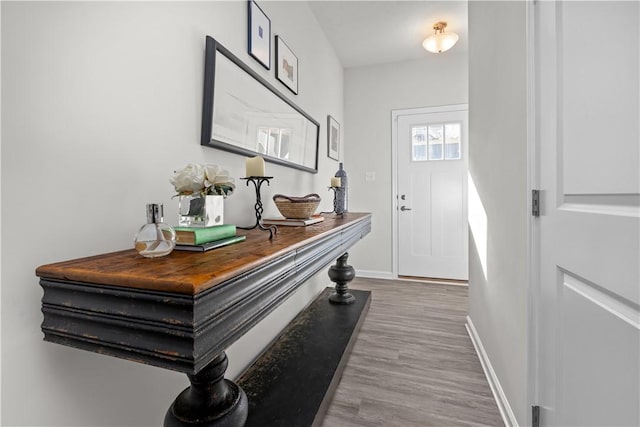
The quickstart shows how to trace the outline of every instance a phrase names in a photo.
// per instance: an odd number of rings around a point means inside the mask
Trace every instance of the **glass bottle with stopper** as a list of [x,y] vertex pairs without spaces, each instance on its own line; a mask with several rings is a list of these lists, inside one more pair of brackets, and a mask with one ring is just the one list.
[[163,221],[163,204],[146,204],[147,220],[147,224],[143,225],[134,237],[135,248],[138,253],[144,257],[153,258],[168,255],[174,249],[176,242],[176,237],[174,229]]
[[[335,198],[336,200],[335,212],[339,214],[343,213],[348,212],[348,179],[347,174],[343,167],[343,163],[341,161],[339,164],[339,170],[335,173],[335,177],[339,179],[339,186],[336,190]],[[332,187],[333,185],[333,178],[332,180]]]

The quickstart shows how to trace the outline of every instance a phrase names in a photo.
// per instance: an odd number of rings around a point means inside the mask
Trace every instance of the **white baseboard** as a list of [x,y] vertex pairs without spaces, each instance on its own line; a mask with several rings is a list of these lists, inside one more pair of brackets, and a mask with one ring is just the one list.
[[370,270],[364,270],[356,269],[356,277],[380,279],[393,280],[394,278],[393,274],[390,272]]
[[507,398],[502,388],[480,339],[480,338],[470,317],[466,316],[466,328],[480,361],[484,372],[506,427],[518,427],[518,422],[510,406]]

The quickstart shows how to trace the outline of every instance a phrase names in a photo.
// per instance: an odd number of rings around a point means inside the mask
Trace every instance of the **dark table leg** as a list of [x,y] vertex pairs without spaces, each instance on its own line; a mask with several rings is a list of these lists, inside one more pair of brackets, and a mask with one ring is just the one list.
[[248,413],[248,401],[245,393],[237,384],[223,378],[228,365],[226,353],[222,352],[208,365],[195,375],[188,375],[191,385],[178,396],[167,412],[164,422],[164,427],[206,426],[227,427],[244,426]]
[[355,276],[355,272],[354,268],[346,263],[348,258],[348,253],[345,253],[337,259],[336,265],[330,266],[328,273],[330,280],[334,282],[336,291],[329,296],[329,301],[334,304],[351,304],[355,301],[355,297],[352,294],[348,293],[348,284]]

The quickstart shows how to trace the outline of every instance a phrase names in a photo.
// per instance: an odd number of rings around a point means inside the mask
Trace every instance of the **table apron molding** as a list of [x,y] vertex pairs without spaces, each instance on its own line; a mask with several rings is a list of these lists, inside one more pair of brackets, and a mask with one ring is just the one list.
[[344,253],[372,229],[369,215],[334,233],[300,246],[267,263],[194,295],[77,282],[43,277],[39,282],[44,291],[42,302],[44,340],[195,375],[233,343],[281,304],[308,279]]
[[[129,288],[54,279],[42,278],[39,284],[46,290],[42,302],[44,307],[58,307],[64,310],[73,309],[90,313],[97,316],[101,315],[121,317],[126,314],[126,318],[128,322],[140,321],[146,323],[168,324],[174,327],[183,326],[191,330],[193,325],[193,297],[185,294],[174,294]],[[157,310],[160,305],[163,310]],[[97,300],[101,304],[96,304]]]

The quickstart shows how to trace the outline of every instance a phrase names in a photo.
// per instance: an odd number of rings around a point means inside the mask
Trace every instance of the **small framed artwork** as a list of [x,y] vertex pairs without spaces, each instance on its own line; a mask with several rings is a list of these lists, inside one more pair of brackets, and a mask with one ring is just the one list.
[[340,145],[340,125],[334,118],[329,115],[327,118],[327,131],[328,153],[328,157],[335,160],[339,160]]
[[276,77],[295,94],[298,94],[298,60],[295,55],[282,39],[282,38],[276,35]]
[[271,21],[258,5],[253,0],[249,0],[248,5],[248,27],[249,31],[248,38],[248,53],[269,71],[271,67]]

